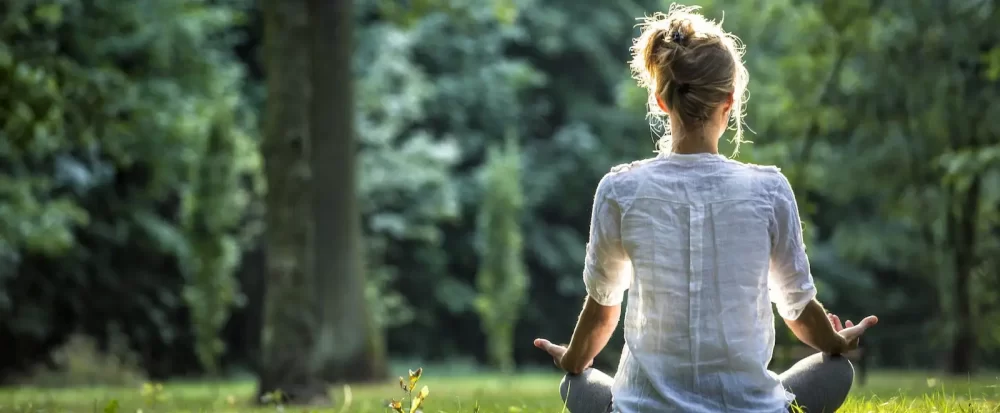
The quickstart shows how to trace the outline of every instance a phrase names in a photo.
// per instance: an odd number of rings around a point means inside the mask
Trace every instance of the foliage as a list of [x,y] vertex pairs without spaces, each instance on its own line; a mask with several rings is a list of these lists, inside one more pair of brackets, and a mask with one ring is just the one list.
[[70,387],[99,385],[116,386],[129,386],[141,383],[145,376],[140,366],[138,357],[128,346],[126,339],[121,333],[113,334],[107,350],[101,350],[94,339],[81,335],[71,336],[65,343],[53,352],[51,367],[44,364],[37,365],[30,374],[19,381],[20,385],[48,387]]
[[[453,137],[437,133],[424,125],[435,86],[423,70],[412,61],[415,38],[404,30],[385,24],[375,24],[363,29],[363,47],[355,62],[360,74],[357,97],[358,129],[361,149],[359,153],[360,196],[365,223],[365,235],[369,280],[369,301],[374,307],[374,313],[379,324],[386,327],[395,327],[413,321],[413,311],[402,294],[390,286],[408,260],[434,254],[439,248],[444,234],[439,224],[455,219],[458,213],[457,194],[451,170],[458,160],[458,147]],[[424,265],[428,271],[442,269],[429,262]]]
[[475,303],[487,341],[489,359],[492,364],[504,371],[511,371],[514,367],[513,351],[514,331],[525,301],[529,280],[523,261],[523,242],[521,218],[524,201],[521,185],[522,173],[519,147],[513,137],[509,137],[505,147],[490,149],[483,172],[483,200],[478,223],[478,244],[481,266],[477,276],[478,295]]
[[[203,367],[211,371],[222,350],[217,334],[240,295],[232,274],[239,261],[243,213],[249,201],[258,170],[252,114],[244,110],[241,97],[242,67],[229,57],[230,40],[224,35],[239,19],[230,6],[174,0],[121,3],[113,1],[16,0],[0,5],[0,71],[4,80],[0,89],[0,112],[5,120],[0,131],[0,240],[5,269],[0,275],[0,338],[18,343],[20,361],[30,362],[78,326],[103,341],[110,324],[123,327],[133,348],[143,348],[144,364],[153,366],[164,349],[183,350],[185,336],[193,335],[194,349]],[[190,324],[175,321],[190,317]]]
[[[255,172],[259,166],[251,138],[242,131],[238,136],[225,129],[235,126],[231,119],[221,118],[209,133],[203,148],[204,154],[191,183],[191,195],[185,199],[188,203],[186,209],[199,212],[188,215],[182,222],[190,255],[182,258],[182,269],[189,279],[182,293],[191,314],[200,364],[210,372],[215,372],[217,359],[225,350],[220,331],[228,320],[230,307],[242,304],[242,297],[234,274],[240,261],[243,245],[255,234],[254,228],[244,226],[245,215],[232,212],[247,210],[251,195],[241,187],[244,178]],[[231,116],[232,112],[219,115],[225,117]]]

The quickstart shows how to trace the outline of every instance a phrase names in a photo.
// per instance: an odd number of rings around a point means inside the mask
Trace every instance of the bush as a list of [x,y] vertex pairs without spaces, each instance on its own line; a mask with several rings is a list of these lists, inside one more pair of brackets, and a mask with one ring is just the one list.
[[487,353],[491,363],[505,372],[514,369],[514,332],[523,305],[527,298],[528,277],[523,262],[522,250],[523,238],[520,221],[524,201],[520,182],[521,176],[520,152],[514,140],[509,139],[505,148],[491,148],[484,171],[484,202],[480,212],[478,233],[481,265],[477,278],[479,294],[476,300],[476,308],[480,317],[482,329],[487,338]]
[[52,353],[49,365],[43,364],[36,367],[31,373],[20,380],[21,384],[45,387],[69,387],[102,385],[111,386],[134,386],[143,382],[145,374],[139,366],[139,359],[135,353],[130,350],[125,342],[125,338],[119,334],[106,351],[101,351],[95,340],[84,335],[74,335],[64,344]]

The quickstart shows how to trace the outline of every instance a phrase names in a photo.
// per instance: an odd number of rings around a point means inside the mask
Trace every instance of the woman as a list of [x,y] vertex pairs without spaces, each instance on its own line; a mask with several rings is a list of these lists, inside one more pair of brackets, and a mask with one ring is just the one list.
[[[689,7],[672,7],[668,13],[647,18],[633,47],[632,69],[639,83],[649,90],[651,112],[667,116],[668,134],[658,142],[658,157],[614,168],[598,183],[583,275],[588,295],[569,346],[563,347],[539,338],[534,344],[552,355],[557,365],[568,372],[560,389],[569,412],[785,412],[794,404],[808,412],[833,412],[844,402],[853,380],[853,367],[841,354],[856,347],[862,333],[878,321],[873,315],[856,324],[827,314],[816,298],[793,191],[780,169],[739,163],[718,155],[718,142],[730,119],[736,130],[735,143],[740,141],[748,75],[742,61],[739,40]],[[819,351],[780,375],[766,370],[775,345],[772,304],[797,337]],[[626,342],[615,378],[589,368],[617,326],[624,292],[630,294],[624,325]]]

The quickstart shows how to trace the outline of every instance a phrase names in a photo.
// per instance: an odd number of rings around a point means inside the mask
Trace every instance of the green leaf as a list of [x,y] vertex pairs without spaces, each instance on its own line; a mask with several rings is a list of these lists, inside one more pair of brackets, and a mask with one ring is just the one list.
[[519,10],[518,6],[515,0],[493,0],[493,9],[497,20],[505,25],[512,25],[515,23],[518,16]]
[[50,2],[48,3],[44,3],[35,8],[35,17],[40,20],[45,24],[49,26],[57,26],[62,23],[63,17],[63,4],[56,2]]
[[996,46],[991,49],[982,55],[982,59],[986,66],[984,69],[984,74],[986,79],[992,82],[996,82],[1000,81],[1000,46]]

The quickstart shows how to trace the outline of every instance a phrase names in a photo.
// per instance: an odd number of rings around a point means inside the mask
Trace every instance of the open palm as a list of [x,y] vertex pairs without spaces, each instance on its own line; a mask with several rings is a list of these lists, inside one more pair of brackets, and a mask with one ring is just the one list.
[[867,329],[878,323],[878,318],[874,316],[867,316],[856,325],[849,319],[844,324],[836,314],[827,314],[828,317],[834,329],[840,336],[844,338],[846,342],[846,347],[842,350],[845,352],[853,350],[857,348],[861,337]]

